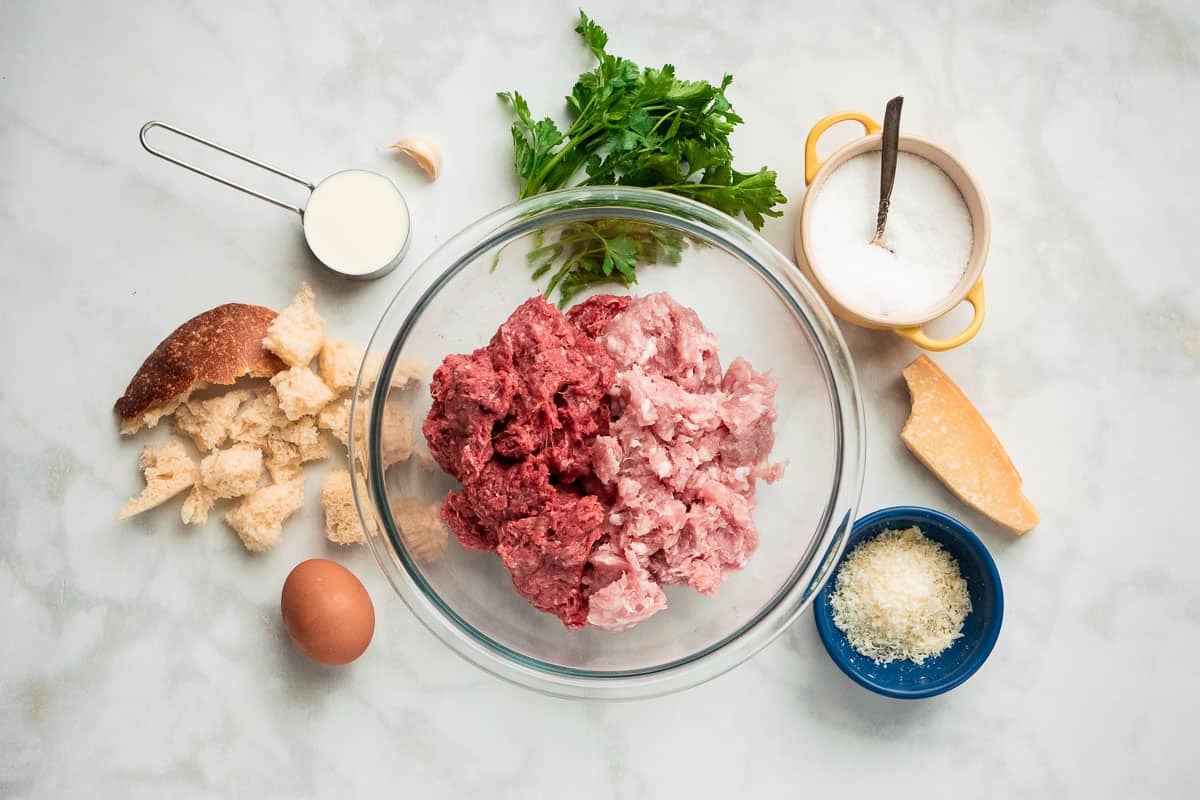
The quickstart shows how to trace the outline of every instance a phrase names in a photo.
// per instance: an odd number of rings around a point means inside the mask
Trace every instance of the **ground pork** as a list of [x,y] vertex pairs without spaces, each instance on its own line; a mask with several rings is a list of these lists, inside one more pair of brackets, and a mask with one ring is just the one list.
[[590,624],[610,630],[622,630],[643,621],[666,605],[660,585],[684,583],[705,594],[714,594],[728,573],[743,567],[758,543],[753,517],[756,479],[777,479],[781,466],[764,466],[773,444],[775,378],[755,372],[744,359],[736,359],[722,375],[715,336],[706,330],[695,312],[676,303],[664,293],[632,300],[598,339],[617,364],[611,432],[597,437],[593,445],[594,472],[600,483],[613,494],[604,536],[594,554],[590,586]]

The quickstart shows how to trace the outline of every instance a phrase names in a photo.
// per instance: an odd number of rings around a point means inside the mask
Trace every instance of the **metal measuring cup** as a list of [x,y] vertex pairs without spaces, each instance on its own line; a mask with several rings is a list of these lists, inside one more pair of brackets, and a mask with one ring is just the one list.
[[[301,219],[306,243],[315,258],[331,271],[349,278],[365,280],[382,277],[394,269],[404,257],[411,237],[411,223],[407,204],[399,189],[385,176],[368,170],[345,170],[334,173],[316,184],[204,138],[161,121],[149,121],[141,128],[139,139],[144,149],[153,155],[241,192],[297,214]],[[314,247],[314,235],[306,209],[313,206],[314,198],[321,198],[323,187],[329,195],[336,183],[338,190],[345,192],[348,175],[361,181],[361,175],[382,181],[369,189],[377,196],[385,183],[397,202],[391,202],[392,211],[381,215],[350,220],[349,224],[359,227],[358,231],[344,231],[351,235],[377,233],[380,225],[404,225],[404,235],[396,246],[377,259],[381,263],[353,266],[339,262],[335,253],[329,252],[328,248]],[[147,140],[147,133],[156,128],[160,128],[232,157],[307,188],[309,192],[309,200],[305,207],[296,206],[221,176],[168,154],[152,146]],[[391,198],[384,189],[383,199],[390,202]]]

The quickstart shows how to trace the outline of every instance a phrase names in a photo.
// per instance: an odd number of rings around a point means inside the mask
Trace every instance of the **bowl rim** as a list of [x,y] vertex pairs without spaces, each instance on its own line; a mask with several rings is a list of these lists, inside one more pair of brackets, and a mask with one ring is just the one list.
[[[763,238],[735,219],[695,201],[658,191],[623,187],[588,187],[546,193],[506,206],[474,222],[434,251],[405,281],[389,304],[368,344],[364,365],[377,353],[383,356],[374,387],[365,394],[356,386],[351,417],[351,470],[355,498],[371,550],[393,587],[421,622],[456,653],[477,666],[512,683],[556,696],[619,699],[655,696],[694,686],[729,670],[761,650],[796,620],[828,579],[845,546],[861,490],[865,460],[865,414],[852,358],[830,311],[794,264]],[[418,566],[407,553],[388,511],[379,451],[382,414],[376,413],[387,399],[390,376],[414,320],[436,292],[480,256],[539,227],[596,216],[623,216],[665,224],[719,247],[753,267],[792,308],[807,334],[826,383],[837,448],[830,496],[808,548],[789,579],[749,622],[706,648],[670,662],[636,670],[579,670],[532,658],[488,637],[463,619],[427,586]],[[365,437],[355,433],[358,403],[369,403]],[[401,318],[399,328],[388,324]]]
[[935,522],[956,536],[981,559],[985,578],[995,594],[996,612],[992,620],[983,630],[968,669],[953,678],[934,683],[920,689],[896,689],[871,680],[849,664],[837,646],[846,641],[845,635],[833,622],[827,601],[833,590],[838,569],[834,569],[816,598],[814,609],[814,620],[824,648],[832,660],[844,674],[857,684],[875,693],[897,699],[923,699],[943,694],[963,684],[978,671],[990,656],[999,637],[1004,617],[1004,592],[998,569],[990,552],[978,535],[960,521],[941,511],[923,506],[891,506],[869,513],[855,522],[844,552],[849,552],[860,543],[889,529],[885,526],[869,534],[867,529],[885,521],[918,519]]

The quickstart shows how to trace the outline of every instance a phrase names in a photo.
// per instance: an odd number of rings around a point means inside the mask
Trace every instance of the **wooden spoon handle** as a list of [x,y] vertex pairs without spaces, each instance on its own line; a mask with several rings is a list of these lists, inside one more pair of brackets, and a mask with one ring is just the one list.
[[882,136],[880,197],[876,224],[875,241],[881,242],[886,223],[895,176],[898,154],[899,123],[903,101],[903,97],[899,96],[891,99],[886,106]]

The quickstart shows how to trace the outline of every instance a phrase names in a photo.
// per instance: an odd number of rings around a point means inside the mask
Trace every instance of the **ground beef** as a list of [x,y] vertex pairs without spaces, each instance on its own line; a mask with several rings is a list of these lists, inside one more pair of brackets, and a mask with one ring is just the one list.
[[596,295],[571,308],[567,313],[568,320],[581,330],[590,338],[595,339],[605,332],[614,318],[625,311],[632,299],[630,296]]
[[572,629],[588,624],[619,631],[643,621],[667,605],[662,585],[681,582],[712,595],[729,572],[743,566],[758,544],[752,516],[756,479],[776,479],[782,468],[765,464],[773,443],[775,381],[739,358],[722,374],[716,340],[694,313],[661,293],[637,299],[602,295],[579,304],[566,316],[539,297],[526,302],[502,325],[486,348],[448,357],[432,376],[433,405],[422,428],[433,456],[463,487],[446,498],[441,514],[465,547],[496,552],[510,571],[515,589],[535,607],[554,614]]
[[582,627],[588,617],[582,577],[588,555],[603,532],[604,503],[575,483],[591,471],[591,444],[598,434],[607,433],[609,421],[607,396],[614,380],[615,365],[604,349],[570,323],[562,313],[539,296],[524,303],[503,323],[488,345],[468,355],[450,355],[434,373],[431,383],[433,403],[422,429],[434,459],[462,484],[462,490],[448,495],[441,513],[460,543],[471,548],[497,551],[511,573],[516,590],[537,608],[557,615],[569,627]]

